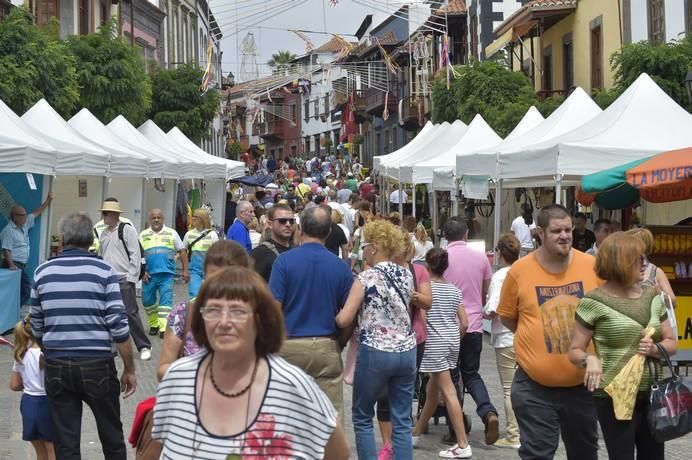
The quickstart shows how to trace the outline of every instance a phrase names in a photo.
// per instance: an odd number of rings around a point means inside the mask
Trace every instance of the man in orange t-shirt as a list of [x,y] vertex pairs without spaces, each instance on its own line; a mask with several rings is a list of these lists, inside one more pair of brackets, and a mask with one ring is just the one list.
[[594,271],[594,258],[572,248],[572,222],[568,212],[562,205],[552,204],[541,209],[537,219],[537,233],[543,243],[539,249],[514,263],[505,278],[497,312],[503,324],[515,333],[515,348],[518,365],[511,391],[511,398],[520,431],[521,446],[519,452],[520,458],[553,458],[558,445],[561,432],[568,459],[596,460],[598,444],[597,417],[591,394],[583,385],[584,371],[569,362],[568,355],[577,304],[584,294],[598,286],[599,280]]

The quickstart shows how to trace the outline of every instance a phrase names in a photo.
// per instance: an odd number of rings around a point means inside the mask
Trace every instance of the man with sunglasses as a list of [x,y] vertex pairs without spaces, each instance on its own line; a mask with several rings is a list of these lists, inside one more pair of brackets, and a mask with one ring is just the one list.
[[292,248],[292,238],[295,228],[295,219],[294,214],[290,207],[286,204],[278,203],[269,209],[267,215],[270,222],[271,235],[269,239],[262,242],[250,253],[254,261],[254,268],[268,283],[271,273],[272,267],[278,255]]

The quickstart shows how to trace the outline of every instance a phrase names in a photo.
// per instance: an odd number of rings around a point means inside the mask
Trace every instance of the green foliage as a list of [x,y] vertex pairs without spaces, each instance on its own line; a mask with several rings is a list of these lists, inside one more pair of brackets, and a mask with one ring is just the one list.
[[220,96],[218,91],[212,88],[202,96],[199,89],[204,71],[195,65],[184,64],[170,70],[160,69],[155,70],[152,75],[153,96],[150,117],[160,128],[166,131],[176,126],[187,136],[196,143],[209,135],[209,125],[220,108]]
[[227,143],[226,148],[227,158],[233,160],[238,160],[243,152],[242,147],[239,142],[234,141]]
[[281,50],[276,53],[272,54],[272,58],[267,61],[267,63],[272,69],[272,73],[276,74],[282,72],[288,68],[291,61],[296,58],[296,55],[287,50]]
[[614,101],[619,97],[622,91],[616,88],[607,89],[598,89],[592,93],[592,98],[599,107],[604,110]]
[[132,123],[136,125],[144,121],[151,103],[151,82],[145,70],[143,59],[134,48],[121,37],[114,38],[117,26],[114,19],[100,28],[98,32],[82,36],[73,36],[68,39],[68,43],[77,60],[78,77],[82,88],[80,100],[81,105],[89,110],[103,123],[108,123],[117,116],[121,114]]
[[436,80],[433,86],[432,101],[433,110],[432,117],[435,123],[460,119],[466,123],[470,122],[478,112],[498,134],[504,137],[516,126],[530,106],[538,104],[536,95],[530,82],[526,76],[519,72],[510,71],[501,61],[485,61],[455,68],[461,76],[451,81],[451,87],[448,92],[444,77]]
[[[656,44],[646,41],[624,45],[622,49],[613,53],[610,59],[615,81],[614,94],[620,94],[635,81],[642,72],[648,73],[656,83],[680,105],[690,110],[692,106],[688,99],[685,87],[685,80],[687,72],[692,68],[692,37],[688,37],[679,41],[675,40],[664,44]],[[610,95],[601,95],[605,102]]]
[[29,14],[24,8],[13,8],[10,14],[0,25],[0,97],[12,110],[21,115],[40,99],[45,98],[57,112],[67,118],[74,110],[79,100],[79,87],[75,67],[75,59],[65,44],[58,40],[54,23],[50,24],[45,32],[33,25]]
[[542,101],[539,101],[536,105],[537,110],[546,118],[554,111],[564,102],[565,98],[561,96],[552,96]]

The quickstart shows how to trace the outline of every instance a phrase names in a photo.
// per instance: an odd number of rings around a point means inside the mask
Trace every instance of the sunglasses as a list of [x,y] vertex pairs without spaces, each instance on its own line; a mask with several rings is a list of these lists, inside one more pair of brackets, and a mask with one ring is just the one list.
[[281,225],[286,225],[287,223],[292,225],[295,224],[295,218],[278,218],[271,220],[277,222]]

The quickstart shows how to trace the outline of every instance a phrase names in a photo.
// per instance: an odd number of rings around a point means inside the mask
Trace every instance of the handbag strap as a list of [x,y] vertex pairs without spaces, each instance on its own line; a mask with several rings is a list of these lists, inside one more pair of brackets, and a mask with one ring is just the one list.
[[184,357],[185,349],[185,343],[187,339],[187,336],[191,329],[191,325],[192,309],[194,305],[194,301],[190,301],[186,303],[185,316],[185,321],[182,336],[182,341],[178,356],[178,359]]

